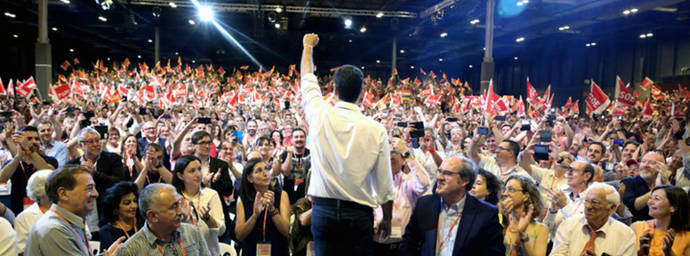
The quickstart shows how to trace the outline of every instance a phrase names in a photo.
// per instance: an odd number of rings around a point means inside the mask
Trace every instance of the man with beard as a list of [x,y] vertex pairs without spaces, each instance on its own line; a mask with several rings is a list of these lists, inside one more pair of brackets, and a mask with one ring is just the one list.
[[309,148],[307,150],[305,143],[306,133],[302,128],[297,128],[293,130],[291,138],[292,138],[293,146],[287,147],[287,150],[280,155],[280,165],[281,171],[284,177],[284,189],[290,198],[290,203],[293,204],[299,199],[305,196],[306,187],[304,182],[311,166],[311,160]]
[[243,131],[242,141],[243,139],[242,144],[243,144],[245,148],[250,149],[254,147],[255,141],[259,136],[257,134],[257,124],[256,120],[248,120],[246,124],[246,129],[244,133]]
[[647,203],[651,194],[651,190],[656,186],[669,183],[668,179],[666,175],[667,167],[662,153],[656,151],[652,151],[645,154],[640,162],[639,173],[637,176],[625,178],[621,182],[625,187],[625,191],[623,195],[623,202],[633,215],[633,222],[641,220],[648,220],[652,218],[648,214],[649,209]]
[[56,158],[60,166],[66,164],[69,160],[69,151],[66,144],[55,140],[53,136],[54,131],[52,123],[48,121],[42,121],[38,123],[37,129],[41,144],[41,148],[46,155],[52,157]]
[[[48,255],[92,255],[89,243],[90,237],[84,218],[95,208],[96,199],[99,195],[95,188],[95,183],[88,171],[83,167],[75,165],[67,165],[61,169],[54,172],[47,178],[45,186],[46,193],[52,203],[50,208],[33,227],[29,235],[24,253],[25,256]],[[114,255],[119,247],[122,239],[113,244],[103,255]]]
[[146,220],[144,226],[135,234],[123,244],[118,254],[119,256],[160,255],[172,255],[203,256],[210,255],[206,242],[199,231],[194,225],[186,223],[182,223],[183,215],[182,204],[182,196],[178,194],[172,185],[160,183],[154,183],[144,188],[139,196],[138,206],[141,214]]
[[36,128],[32,126],[25,126],[15,133],[14,140],[17,144],[15,157],[8,163],[4,166],[0,172],[0,182],[6,182],[11,179],[11,208],[13,212],[20,213],[25,207],[34,203],[27,197],[26,188],[29,178],[34,172],[44,169],[54,170],[58,166],[58,162],[55,158],[46,156],[40,152],[40,148],[38,132]]
[[603,143],[602,143],[598,141],[591,141],[587,149],[587,160],[593,165],[594,165],[598,166],[606,153],[606,149]]

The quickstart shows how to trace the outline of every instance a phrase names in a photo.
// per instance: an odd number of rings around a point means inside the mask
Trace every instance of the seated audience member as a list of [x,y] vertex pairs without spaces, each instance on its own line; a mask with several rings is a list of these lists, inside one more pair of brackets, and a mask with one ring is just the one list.
[[38,170],[53,170],[59,165],[55,158],[43,155],[40,151],[40,147],[38,133],[36,128],[31,126],[25,126],[15,133],[14,138],[16,144],[17,151],[14,158],[10,162],[5,163],[0,173],[0,182],[6,182],[10,180],[12,184],[10,193],[11,201],[10,209],[14,212],[19,212],[23,211],[25,207],[29,207],[32,203],[26,193],[26,189],[29,178]]
[[118,256],[164,255],[207,256],[211,255],[206,243],[199,230],[191,224],[183,223],[184,216],[182,196],[178,194],[172,185],[160,183],[154,183],[145,187],[140,193],[138,205],[140,214],[145,216],[146,221],[141,229],[124,243],[120,249]]
[[635,236],[633,230],[624,224],[610,217],[616,210],[620,202],[618,193],[615,188],[604,183],[594,182],[584,193],[584,200],[585,208],[584,215],[576,215],[567,219],[559,226],[553,242],[553,247],[550,256],[570,255],[568,256],[583,255],[609,255],[632,256],[636,254],[635,243]]
[[658,185],[667,184],[668,180],[665,174],[666,170],[666,166],[663,154],[656,151],[651,151],[644,155],[640,163],[639,174],[636,176],[623,179],[621,182],[625,187],[625,192],[623,195],[623,202],[633,215],[633,222],[652,219],[648,214],[649,210],[647,204],[651,194],[651,189]]
[[133,182],[118,182],[118,183],[106,190],[102,200],[104,212],[101,221],[102,225],[99,231],[100,246],[100,250],[107,249],[110,245],[121,237],[125,237],[125,241],[134,235],[143,224],[139,219],[137,212],[137,196],[138,188]]
[[171,172],[163,165],[163,148],[159,145],[155,143],[149,143],[146,150],[144,157],[141,163],[144,167],[141,167],[141,171],[134,182],[140,190],[147,185],[153,183],[158,183],[162,182],[170,184],[173,180],[173,176]]
[[3,218],[0,218],[0,255],[6,255],[11,256],[18,255],[17,244],[17,233],[12,227],[9,221]]
[[182,196],[183,209],[187,216],[187,221],[198,228],[204,238],[208,248],[212,254],[216,255],[220,253],[219,244],[219,238],[225,231],[225,220],[221,203],[218,193],[213,189],[203,186],[201,182],[202,181],[201,164],[198,158],[190,155],[186,155],[177,159],[173,172],[173,179],[172,184]]
[[485,201],[494,205],[497,205],[500,199],[502,193],[501,192],[502,182],[493,174],[479,167],[477,174],[477,176],[473,184],[470,194],[478,199]]
[[53,170],[39,170],[30,177],[26,190],[28,196],[35,203],[20,213],[15,220],[14,227],[17,233],[17,249],[20,254],[23,254],[25,248],[29,233],[35,224],[51,206],[50,200],[46,193],[45,186],[46,180]]
[[401,246],[401,255],[505,255],[501,226],[498,219],[498,210],[493,206],[466,193],[470,189],[475,178],[475,165],[468,158],[450,157],[445,159],[439,168],[436,193],[424,196],[418,199],[411,217],[404,234]]
[[289,255],[287,239],[289,232],[289,219],[290,209],[289,200],[286,192],[275,189],[269,186],[270,182],[270,171],[266,169],[266,166],[261,159],[250,159],[245,166],[239,191],[239,197],[237,203],[237,214],[235,231],[237,238],[240,242],[243,255],[257,255],[256,248],[266,246],[266,242],[270,243],[270,247],[271,255]]
[[508,222],[503,241],[506,246],[506,255],[545,255],[549,238],[549,234],[547,226],[534,220],[541,215],[543,205],[537,187],[531,180],[526,177],[514,174],[507,179],[503,195],[503,201],[501,202],[502,212],[505,216],[503,220]]
[[[81,166],[67,164],[60,169],[52,172],[46,181],[45,190],[52,204],[51,208],[39,220],[32,229],[29,235],[24,253],[25,256],[46,255],[92,255],[92,250],[88,242],[90,238],[85,219],[95,206],[98,193],[95,189],[95,184],[89,170]],[[119,247],[121,240],[117,240],[109,249],[105,251],[104,255],[114,255]]]
[[[409,221],[417,200],[430,186],[430,182],[426,172],[419,162],[415,158],[402,140],[398,138],[393,138],[390,145],[391,149],[390,157],[394,188],[397,192],[394,202],[391,232],[383,237],[378,236],[374,237],[375,240],[374,249],[374,255],[399,255],[398,250],[405,228]],[[378,207],[375,212],[375,220],[374,227],[378,227],[378,223],[383,219],[382,207]],[[411,170],[407,174],[403,170],[406,166]],[[383,234],[375,229],[375,234]]]
[[649,214],[653,219],[644,221],[639,221],[632,224],[631,227],[635,232],[637,237],[637,245],[638,255],[690,255],[690,218],[690,202],[688,198],[688,194],[682,189],[678,187],[665,184],[654,188],[648,202]]

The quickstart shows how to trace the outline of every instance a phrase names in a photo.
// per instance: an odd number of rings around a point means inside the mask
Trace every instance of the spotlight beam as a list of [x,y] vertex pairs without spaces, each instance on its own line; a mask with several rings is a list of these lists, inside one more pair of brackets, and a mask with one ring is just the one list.
[[[211,19],[207,22],[210,22],[225,38],[227,40],[242,51],[247,57],[249,57],[252,62],[263,69],[263,65],[253,56],[225,29],[211,16]],[[211,7],[203,6],[196,0],[190,0],[198,10],[201,11],[205,8],[212,13]]]

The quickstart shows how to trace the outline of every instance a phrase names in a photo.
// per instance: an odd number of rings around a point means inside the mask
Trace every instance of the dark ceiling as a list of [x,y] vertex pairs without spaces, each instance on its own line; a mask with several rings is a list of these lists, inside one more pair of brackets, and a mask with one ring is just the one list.
[[[397,60],[400,73],[411,72],[411,66],[447,70],[451,74],[472,64],[478,67],[483,56],[485,13],[485,0],[458,0],[454,1],[428,0],[294,0],[262,1],[202,1],[202,4],[231,6],[240,4],[265,5],[281,5],[286,7],[313,7],[330,8],[331,15],[291,12],[226,10],[217,12],[215,17],[239,43],[264,66],[276,65],[281,69],[298,62],[301,48],[301,38],[304,33],[317,32],[322,40],[315,55],[317,65],[328,68],[346,63],[364,66],[371,71],[390,72],[393,38],[397,38]],[[49,33],[54,63],[77,57],[86,62],[110,58],[119,62],[127,56],[134,62],[140,54],[143,61],[154,62],[154,44],[147,41],[154,38],[156,26],[160,32],[160,56],[163,61],[181,56],[186,63],[215,63],[228,66],[252,65],[250,58],[221,35],[211,24],[200,22],[196,11],[187,0],[174,0],[180,4],[174,9],[161,0],[114,0],[109,10],[104,10],[93,0],[73,0],[68,4],[55,0],[51,0],[49,7],[49,26],[58,29]],[[584,43],[617,40],[622,42],[637,40],[640,33],[653,32],[657,38],[690,38],[689,0],[532,0],[520,7],[515,4],[521,0],[497,0],[494,55],[497,59],[508,58],[525,51],[539,51],[539,44],[578,41]],[[2,46],[23,45],[32,49],[37,35],[37,5],[35,0],[0,0],[0,10],[16,14],[15,19],[4,15],[0,19],[3,32]],[[346,30],[343,25],[343,11],[368,11],[406,12],[414,14],[415,18],[404,18],[352,15],[353,27]],[[449,3],[439,11],[430,11],[433,5]],[[624,16],[623,10],[637,8],[639,12]],[[281,24],[283,29],[276,29],[271,19]],[[109,20],[103,23],[96,18],[101,15]],[[558,31],[558,27],[566,25],[571,29]],[[526,41],[518,43],[514,40],[523,36]],[[362,33],[358,30],[365,25],[368,31]],[[480,19],[478,24],[470,24],[472,19]],[[154,11],[161,13],[159,19],[153,16]],[[442,32],[449,33],[446,38],[439,37]],[[195,26],[189,23],[190,18],[195,21]]]

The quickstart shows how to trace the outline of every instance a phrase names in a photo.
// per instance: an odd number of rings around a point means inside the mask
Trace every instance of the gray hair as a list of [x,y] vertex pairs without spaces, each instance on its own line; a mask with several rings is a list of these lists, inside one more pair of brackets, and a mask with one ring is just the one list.
[[153,204],[159,200],[160,191],[164,189],[168,189],[174,191],[176,191],[175,187],[169,184],[165,183],[153,183],[148,185],[140,192],[138,202],[138,207],[141,215],[146,217],[146,213],[150,210]]
[[98,135],[100,139],[100,132],[99,134],[98,131],[93,128],[89,127],[84,127],[86,128],[81,129],[78,136],[78,142],[81,143],[82,143],[86,135],[90,133],[94,133]]
[[614,187],[608,184],[600,182],[594,182],[586,189],[585,194],[586,195],[592,190],[596,189],[600,189],[604,191],[606,200],[609,204],[614,205],[618,207],[620,203],[620,196],[618,192]]
[[27,196],[32,200],[38,202],[41,197],[47,196],[45,188],[45,184],[48,177],[54,170],[47,170],[43,169],[45,170],[40,170],[31,175],[28,182],[26,189]]

